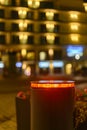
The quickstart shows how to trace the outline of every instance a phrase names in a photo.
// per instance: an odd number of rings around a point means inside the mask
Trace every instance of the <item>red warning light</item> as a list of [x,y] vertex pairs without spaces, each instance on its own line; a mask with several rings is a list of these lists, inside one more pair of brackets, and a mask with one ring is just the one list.
[[31,87],[34,88],[63,88],[74,87],[75,86],[74,81],[70,81],[56,80],[57,81],[53,80],[46,81],[40,80],[42,81],[37,81],[31,82]]

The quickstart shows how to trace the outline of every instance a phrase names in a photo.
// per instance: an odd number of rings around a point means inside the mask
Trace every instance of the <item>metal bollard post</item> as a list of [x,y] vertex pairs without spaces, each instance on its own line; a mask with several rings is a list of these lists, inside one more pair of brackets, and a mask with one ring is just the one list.
[[17,125],[17,130],[30,130],[30,96],[25,94],[24,92],[19,92],[16,97],[16,111]]

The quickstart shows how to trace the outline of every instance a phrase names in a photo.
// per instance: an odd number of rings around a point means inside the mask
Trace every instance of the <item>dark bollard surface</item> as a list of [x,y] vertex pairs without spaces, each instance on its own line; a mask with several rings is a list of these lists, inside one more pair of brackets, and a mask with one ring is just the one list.
[[[59,81],[57,82],[49,81],[46,83],[42,81],[40,82],[32,82],[31,86],[31,130],[73,130],[73,119],[74,101],[74,96],[75,92],[74,85],[72,82],[63,82]],[[68,87],[68,83],[70,83],[69,85]]]
[[16,110],[17,124],[17,130],[30,130],[30,95],[27,95],[23,92],[19,92],[17,96],[16,97]]

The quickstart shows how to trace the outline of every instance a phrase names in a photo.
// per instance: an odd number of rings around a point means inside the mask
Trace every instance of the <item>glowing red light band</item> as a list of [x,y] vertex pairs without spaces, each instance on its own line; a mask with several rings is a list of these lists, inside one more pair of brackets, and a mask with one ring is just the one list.
[[36,83],[32,82],[31,85],[32,88],[61,88],[74,87],[75,86],[74,82],[69,83],[71,82],[67,83],[69,82],[61,83],[52,83],[54,82],[50,83],[43,83],[45,82],[42,83],[38,82]]

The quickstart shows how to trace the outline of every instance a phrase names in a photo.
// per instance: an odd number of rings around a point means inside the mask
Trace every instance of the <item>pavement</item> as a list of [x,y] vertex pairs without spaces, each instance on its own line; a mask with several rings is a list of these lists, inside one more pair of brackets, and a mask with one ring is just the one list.
[[16,77],[12,77],[8,78],[0,77],[0,130],[17,130],[16,110],[16,97],[19,91],[26,91],[29,86],[27,86],[28,84],[27,77],[19,77],[21,78]]
[[16,112],[15,101],[16,93],[6,93],[8,94],[4,93],[2,94],[0,94],[0,130],[17,130],[16,116]]

